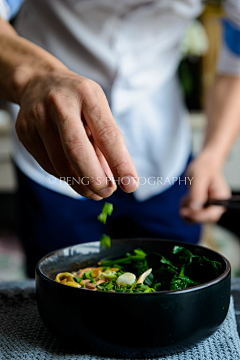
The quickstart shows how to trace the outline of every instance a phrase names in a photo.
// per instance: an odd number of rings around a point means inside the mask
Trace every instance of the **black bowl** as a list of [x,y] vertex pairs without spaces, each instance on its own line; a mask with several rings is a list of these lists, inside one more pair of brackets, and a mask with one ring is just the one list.
[[[180,242],[156,239],[125,239],[112,241],[112,247],[108,250],[103,250],[98,242],[87,243],[69,247],[50,253],[40,260],[36,268],[36,287],[38,308],[42,320],[52,333],[79,348],[82,352],[85,344],[85,351],[99,355],[112,356],[120,358],[135,357],[155,357],[182,350],[211,335],[221,324],[227,315],[230,299],[230,265],[227,259],[220,254],[203,247]],[[147,293],[114,293],[100,292],[66,286],[53,280],[58,272],[71,271],[90,266],[95,266],[99,260],[116,258],[139,247],[147,252],[156,251],[171,251],[174,245],[180,245],[184,246],[197,255],[203,255],[222,264],[222,273],[217,278],[198,286],[182,290]]]

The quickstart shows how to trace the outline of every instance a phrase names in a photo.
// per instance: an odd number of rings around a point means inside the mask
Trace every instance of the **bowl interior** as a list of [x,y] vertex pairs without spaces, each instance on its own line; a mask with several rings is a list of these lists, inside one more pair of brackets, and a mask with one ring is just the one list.
[[[148,253],[155,251],[159,253],[167,258],[175,245],[183,246],[190,250],[195,255],[200,255],[219,262],[222,264],[222,270],[220,274],[216,275],[212,275],[205,274],[203,278],[198,280],[201,284],[208,283],[223,277],[225,275],[230,271],[230,265],[227,259],[219,253],[204,247],[176,241],[157,239],[123,239],[119,240],[112,240],[112,244],[111,248],[107,250],[103,250],[100,245],[100,242],[91,242],[72,246],[52,252],[39,261],[37,268],[41,275],[51,280],[54,280],[57,273],[69,271],[76,271],[82,268],[96,266],[100,260],[104,260],[124,257],[126,252],[132,252],[135,248],[140,248]],[[196,273],[195,276],[199,277]]]

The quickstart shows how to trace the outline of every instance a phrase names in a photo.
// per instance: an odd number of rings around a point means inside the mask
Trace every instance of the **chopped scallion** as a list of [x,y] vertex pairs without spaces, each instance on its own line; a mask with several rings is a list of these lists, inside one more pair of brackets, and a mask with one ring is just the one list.
[[109,236],[105,234],[102,234],[101,238],[100,239],[101,245],[105,250],[110,248],[111,246],[111,240]]

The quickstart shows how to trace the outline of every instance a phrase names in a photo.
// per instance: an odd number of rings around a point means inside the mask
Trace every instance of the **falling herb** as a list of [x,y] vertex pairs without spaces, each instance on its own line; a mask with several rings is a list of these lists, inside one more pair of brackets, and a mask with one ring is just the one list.
[[106,224],[107,216],[111,216],[111,215],[113,211],[113,204],[106,202],[105,201],[104,207],[103,205],[102,212],[98,215],[97,219],[104,224]]
[[104,234],[102,234],[100,238],[100,241],[102,248],[106,250],[110,248],[111,246],[111,239],[108,235]]
[[[97,219],[104,224],[106,224],[107,216],[111,216],[113,209],[113,204],[106,202],[105,201],[104,207],[103,205],[102,212],[98,215]],[[102,234],[101,238],[100,236],[100,241],[102,248],[106,250],[110,248],[111,246],[111,240],[109,236],[105,234]]]

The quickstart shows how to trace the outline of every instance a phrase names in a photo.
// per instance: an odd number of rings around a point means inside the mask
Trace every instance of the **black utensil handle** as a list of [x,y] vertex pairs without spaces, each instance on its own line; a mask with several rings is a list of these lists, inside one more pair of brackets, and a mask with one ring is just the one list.
[[228,209],[240,210],[240,196],[234,196],[228,199],[209,199],[206,203],[204,207],[207,207],[212,205],[217,206],[222,206]]

